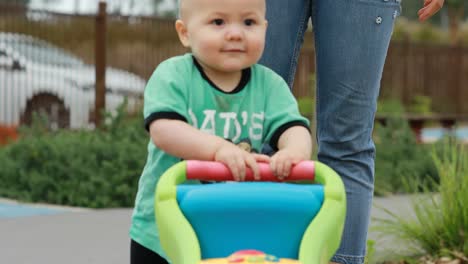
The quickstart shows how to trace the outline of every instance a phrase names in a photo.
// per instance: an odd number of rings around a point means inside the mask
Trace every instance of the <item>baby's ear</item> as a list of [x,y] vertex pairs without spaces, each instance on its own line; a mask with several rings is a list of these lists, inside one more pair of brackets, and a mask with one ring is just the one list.
[[175,27],[180,41],[184,47],[190,47],[189,39],[188,34],[187,28],[185,24],[182,20],[178,19],[175,23]]

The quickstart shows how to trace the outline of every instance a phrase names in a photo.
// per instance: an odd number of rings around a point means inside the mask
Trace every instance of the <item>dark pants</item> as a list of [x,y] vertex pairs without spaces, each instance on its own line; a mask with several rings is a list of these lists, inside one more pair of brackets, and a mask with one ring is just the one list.
[[132,240],[131,241],[130,262],[130,264],[168,264],[168,262],[158,254],[152,250],[148,249],[143,246]]

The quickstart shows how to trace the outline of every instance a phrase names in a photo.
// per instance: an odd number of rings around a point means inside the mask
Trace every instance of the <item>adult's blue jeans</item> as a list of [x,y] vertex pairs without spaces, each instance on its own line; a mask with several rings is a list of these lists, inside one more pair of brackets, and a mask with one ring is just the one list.
[[366,251],[367,235],[373,196],[375,147],[371,137],[383,68],[395,20],[400,11],[400,0],[266,0],[268,25],[266,47],[260,62],[276,71],[292,86],[299,53],[309,19],[312,19],[316,56],[316,77],[317,85],[316,96],[318,159],[333,168],[343,178],[347,196],[347,216],[341,246],[331,261],[348,264],[363,263]]

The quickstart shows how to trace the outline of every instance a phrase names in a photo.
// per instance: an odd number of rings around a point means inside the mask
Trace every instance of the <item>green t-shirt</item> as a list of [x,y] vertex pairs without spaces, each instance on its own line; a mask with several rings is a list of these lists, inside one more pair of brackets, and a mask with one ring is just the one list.
[[[230,93],[223,92],[210,81],[191,54],[170,58],[159,65],[148,82],[144,94],[144,114],[146,130],[152,122],[160,118],[182,120],[204,132],[220,136],[237,144],[242,142],[249,143],[253,151],[260,152],[263,143],[268,143],[275,148],[279,138],[284,131],[293,126],[300,126],[309,127],[309,121],[300,115],[296,101],[284,80],[270,69],[260,65],[255,65],[242,71],[242,77],[238,86]],[[170,167],[181,160],[166,153],[157,147],[150,140],[148,144],[148,157],[140,179],[130,231],[130,235],[133,240],[163,256],[155,223],[154,208],[154,193],[159,177]]]

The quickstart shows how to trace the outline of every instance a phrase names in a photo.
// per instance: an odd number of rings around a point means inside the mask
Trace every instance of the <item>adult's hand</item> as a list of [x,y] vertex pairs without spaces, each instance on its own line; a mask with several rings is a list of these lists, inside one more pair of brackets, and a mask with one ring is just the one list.
[[420,21],[424,21],[428,19],[436,13],[443,7],[444,1],[445,0],[424,0],[424,7],[419,10],[418,13],[419,19]]

